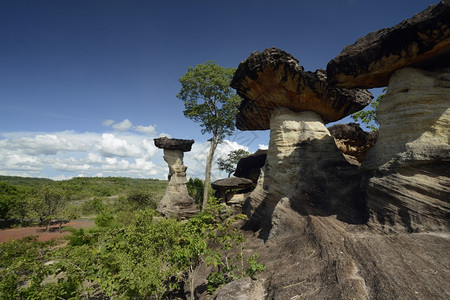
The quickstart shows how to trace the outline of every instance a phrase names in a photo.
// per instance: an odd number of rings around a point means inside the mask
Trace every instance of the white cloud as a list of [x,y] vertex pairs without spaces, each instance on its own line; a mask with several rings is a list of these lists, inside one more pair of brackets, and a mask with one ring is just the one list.
[[[117,176],[141,178],[149,178],[167,179],[168,170],[167,164],[163,159],[163,151],[156,147],[153,140],[147,136],[134,132],[95,133],[91,132],[81,133],[70,131],[60,132],[13,132],[0,134],[0,174],[5,175],[43,177],[59,180],[66,179],[80,175],[87,176]],[[184,164],[188,167],[187,176],[203,178],[204,176],[206,158],[209,150],[209,142],[198,142],[193,145],[191,152],[185,152]],[[231,151],[240,148],[248,150],[245,146],[227,140],[217,147],[215,158],[224,157]],[[222,176],[214,164],[212,180],[218,179]]]
[[[187,172],[187,176],[192,177],[197,177],[203,179],[205,172],[206,162],[210,146],[210,142],[205,142],[201,143],[194,143],[191,152],[186,152],[185,155],[184,164],[188,167]],[[232,151],[239,149],[243,149],[248,151],[248,147],[239,144],[228,140],[224,140],[224,142],[218,145],[215,152],[211,180],[216,180],[227,176],[227,174],[219,171],[216,163],[218,158],[226,158],[228,154]]]
[[131,128],[133,125],[130,120],[126,119],[121,122],[113,124],[112,127],[117,130],[121,131],[125,131]]
[[18,149],[25,153],[33,155],[54,155],[60,152],[77,151],[81,151],[86,150],[86,144],[80,140],[65,138],[64,133],[59,135],[53,134],[38,134],[32,137],[19,137],[10,139],[8,142],[3,141],[2,146],[10,150],[16,151]]
[[259,144],[258,149],[267,150],[268,149],[268,145],[263,144]]
[[142,154],[142,153],[136,145],[130,145],[127,141],[123,139],[117,138],[112,134],[108,133],[103,133],[98,149],[101,154],[106,157],[116,156],[123,157],[136,157]]
[[155,126],[150,126],[152,125],[146,126],[139,125],[135,127],[135,130],[139,132],[146,133],[144,134],[152,135],[156,134]]
[[111,119],[106,119],[108,120],[104,120],[102,124],[102,125],[106,126],[110,126],[114,124],[115,122],[115,121]]

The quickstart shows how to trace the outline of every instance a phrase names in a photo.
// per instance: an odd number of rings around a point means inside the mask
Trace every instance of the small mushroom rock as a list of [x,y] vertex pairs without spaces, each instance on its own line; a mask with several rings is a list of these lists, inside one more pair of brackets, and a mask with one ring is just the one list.
[[351,90],[327,86],[325,71],[306,72],[290,54],[275,48],[270,48],[261,52],[255,52],[247,59],[240,64],[232,80],[231,85],[243,99],[240,106],[236,121],[237,127],[242,130],[263,130],[270,129],[270,140],[266,161],[256,186],[245,205],[244,210],[251,217],[248,226],[255,230],[262,229],[260,237],[271,238],[290,233],[295,225],[295,215],[304,214],[318,214],[322,215],[333,214],[350,222],[357,222],[363,218],[358,209],[360,179],[356,167],[349,164],[337,147],[324,124],[329,122],[338,120],[365,107],[372,98],[371,92],[359,89]]
[[183,165],[183,153],[190,151],[194,140],[173,139],[173,138],[162,137],[154,139],[155,146],[164,150],[164,160],[168,163],[169,169],[169,183],[163,197],[159,203],[156,210],[166,216],[186,217],[190,217],[198,212],[194,199],[189,196],[186,185],[187,181],[186,176],[186,171],[187,167]]
[[237,177],[229,177],[231,178],[227,178],[214,181],[211,185],[213,189],[217,191],[217,193],[218,197],[224,199],[222,200],[226,200],[226,192],[229,190],[242,189],[246,189],[252,186],[253,186],[253,181],[249,179],[245,178]]
[[340,54],[327,64],[327,74],[330,84],[342,87],[351,88],[355,87],[370,88],[387,86],[391,75],[397,70],[408,66],[418,68],[442,68],[442,66],[450,64],[450,5],[448,0],[434,5],[391,28],[385,28],[362,37],[355,43],[344,48]]

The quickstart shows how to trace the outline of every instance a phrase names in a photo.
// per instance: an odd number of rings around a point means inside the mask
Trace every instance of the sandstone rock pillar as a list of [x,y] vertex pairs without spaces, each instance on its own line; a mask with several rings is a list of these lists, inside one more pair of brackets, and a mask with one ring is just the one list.
[[341,53],[327,65],[328,82],[340,87],[359,87],[370,88],[388,86],[387,94],[381,101],[378,108],[377,117],[380,124],[378,141],[369,152],[361,167],[365,174],[364,184],[370,217],[369,224],[386,232],[450,230],[450,149],[449,145],[450,129],[449,113],[450,101],[450,1],[441,1],[393,27],[373,32],[361,38],[355,43],[344,48]]
[[384,229],[404,231],[447,230],[450,226],[450,147],[449,143],[450,133],[450,69],[429,71],[413,68],[404,68],[395,72],[390,79],[386,96],[382,100],[378,108],[378,118],[380,125],[378,142],[369,152],[361,168],[368,176],[366,183],[367,204],[371,214],[370,222],[375,226],[380,223]]
[[154,141],[156,146],[164,150],[164,160],[168,163],[169,169],[169,173],[168,177],[169,181],[166,191],[156,210],[166,216],[187,217],[192,216],[198,212],[194,199],[189,196],[186,185],[187,181],[186,176],[186,171],[187,167],[183,165],[183,160],[184,152],[190,151],[194,140],[171,139],[165,137],[154,139]]

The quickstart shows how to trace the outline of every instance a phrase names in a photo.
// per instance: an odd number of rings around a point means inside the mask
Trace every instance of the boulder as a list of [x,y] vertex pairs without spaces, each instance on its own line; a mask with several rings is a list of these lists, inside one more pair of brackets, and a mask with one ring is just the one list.
[[256,183],[261,173],[261,169],[264,165],[266,160],[267,154],[267,150],[259,149],[254,153],[250,155],[239,160],[235,171],[233,176],[247,178],[251,180]]
[[378,108],[378,120],[380,124],[378,141],[368,154],[360,169],[366,173],[365,187],[367,195],[367,204],[371,214],[370,225],[390,231],[415,231],[448,230],[450,225],[450,147],[449,143],[450,129],[450,68],[432,71],[412,68],[405,68],[395,72],[390,80],[386,96],[382,100]]
[[156,147],[164,149],[164,160],[168,163],[169,169],[169,174],[168,176],[169,182],[164,195],[158,205],[157,210],[159,212],[166,216],[174,216],[183,218],[193,216],[199,211],[196,206],[195,200],[189,196],[186,184],[187,183],[186,174],[187,167],[183,163],[183,152],[190,151],[194,140],[173,139],[164,137],[160,138],[154,139]]
[[239,108],[236,124],[240,130],[253,130],[270,129],[270,140],[266,161],[256,186],[244,206],[244,210],[250,217],[247,226],[254,230],[259,230],[262,238],[276,238],[295,229],[296,217],[302,214],[337,215],[341,219],[350,222],[361,222],[364,218],[364,213],[360,211],[360,178],[356,167],[348,163],[325,127],[324,123],[338,120],[366,106],[372,98],[370,92],[359,89],[351,90],[331,87],[327,84],[326,75],[321,69],[315,72],[306,72],[290,54],[275,48],[269,48],[260,53],[256,52],[240,64],[232,80],[231,85],[243,99]]
[[408,66],[410,67],[432,69],[450,64],[450,5],[448,0],[434,5],[391,28],[385,28],[362,37],[355,43],[344,48],[340,54],[327,64],[327,74],[329,83],[340,87],[351,88],[355,87],[370,88],[387,86],[391,76],[395,71]]
[[232,299],[241,300],[245,300],[264,299],[265,293],[263,282],[252,279],[248,277],[244,278],[230,282],[219,289],[216,294],[215,300],[228,300]]
[[355,158],[358,163],[359,164],[363,162],[369,149],[373,147],[377,141],[378,135],[378,131],[372,132],[366,132],[356,123],[351,123],[347,124],[337,124],[330,127],[328,129],[335,140],[336,144],[342,153],[346,155],[346,159],[353,161],[352,158],[348,158],[347,156],[351,156]]

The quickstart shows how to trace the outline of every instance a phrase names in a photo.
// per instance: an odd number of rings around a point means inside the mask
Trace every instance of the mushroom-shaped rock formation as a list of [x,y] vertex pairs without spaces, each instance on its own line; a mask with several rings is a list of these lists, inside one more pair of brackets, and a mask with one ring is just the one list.
[[169,183],[164,195],[157,208],[157,211],[167,216],[186,217],[192,216],[198,212],[194,199],[189,196],[186,184],[186,171],[187,167],[183,165],[183,160],[184,152],[190,151],[194,140],[173,139],[173,138],[162,137],[154,139],[155,145],[164,150],[164,160],[168,163],[169,169]]
[[246,157],[240,159],[237,164],[236,169],[233,175],[237,177],[242,177],[250,179],[255,183],[256,183],[261,173],[261,169],[264,165],[266,160],[267,154],[267,150],[259,149],[254,153]]
[[344,48],[340,54],[327,64],[327,73],[329,82],[337,86],[350,88],[357,87],[370,88],[387,86],[391,75],[397,70],[407,66],[423,68],[440,68],[444,65],[450,65],[450,5],[448,0],[431,6],[425,10],[391,28],[379,30],[361,38],[355,43]]
[[328,64],[327,72],[330,82],[345,87],[365,87],[370,88],[388,85],[387,93],[380,102],[377,111],[377,118],[380,125],[378,141],[369,152],[361,167],[365,174],[364,186],[370,215],[369,225],[389,231],[407,230],[412,231],[449,230],[450,225],[450,161],[450,148],[449,144],[450,128],[450,8],[449,1],[443,1],[389,29],[384,29],[361,38],[354,44],[345,48],[342,53]]
[[237,177],[229,177],[231,178],[227,178],[214,181],[211,185],[213,189],[217,190],[217,196],[222,199],[226,202],[227,198],[227,193],[225,193],[229,190],[242,189],[247,189],[252,186],[253,186],[253,181],[249,179],[245,178]]
[[[328,129],[331,135],[333,136],[338,147],[344,155],[349,162],[355,160],[356,160],[358,165],[363,162],[369,149],[373,147],[377,141],[378,135],[378,131],[372,132],[366,132],[362,130],[359,124],[355,123],[350,123],[348,124],[337,124],[330,127]],[[354,159],[350,158],[354,156]]]
[[244,98],[240,105],[236,123],[237,128],[241,130],[270,130],[270,119],[271,113],[275,108],[284,107],[296,112],[305,111],[313,111],[319,114],[323,122],[327,123],[339,120],[348,115],[364,108],[372,98],[371,93],[366,90],[358,89],[353,90],[330,87],[327,83],[327,78],[324,69],[313,72],[306,71],[299,65],[299,61],[289,54],[276,48],[270,48],[260,52],[255,52],[247,59],[240,64],[230,85],[236,89],[239,95]]
[[361,109],[369,103],[373,96],[368,91],[358,89],[352,90],[328,87],[324,71],[305,72],[296,59],[286,52],[271,47],[261,53],[255,52],[239,65],[231,84],[244,99],[240,106],[236,124],[240,130],[257,130],[270,129],[270,139],[266,162],[255,189],[251,194],[245,208],[247,214],[251,216],[248,226],[256,230],[262,228],[261,237],[270,238],[289,233],[295,223],[295,216],[299,214],[335,214],[349,222],[358,222],[361,216],[354,201],[359,195],[359,177],[356,167],[349,164],[337,147],[325,126],[325,122],[335,121]]

